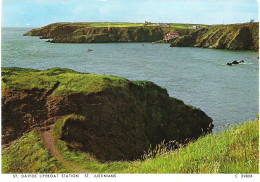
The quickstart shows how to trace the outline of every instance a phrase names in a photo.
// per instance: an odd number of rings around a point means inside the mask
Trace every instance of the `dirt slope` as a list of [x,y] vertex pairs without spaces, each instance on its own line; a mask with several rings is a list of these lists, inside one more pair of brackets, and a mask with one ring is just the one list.
[[55,157],[64,164],[70,167],[71,168],[72,168],[81,173],[89,173],[86,171],[82,170],[71,164],[62,158],[59,154],[55,148],[54,143],[52,128],[51,126],[50,129],[46,131],[43,132],[43,137],[46,144],[49,149],[54,157]]

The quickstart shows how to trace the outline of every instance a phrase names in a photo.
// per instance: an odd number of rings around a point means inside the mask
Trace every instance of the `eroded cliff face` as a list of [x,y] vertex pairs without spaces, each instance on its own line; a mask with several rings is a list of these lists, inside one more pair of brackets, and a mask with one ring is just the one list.
[[137,27],[110,27],[109,29],[106,27],[91,27],[84,25],[84,23],[80,24],[66,23],[57,23],[51,24],[46,26],[29,31],[24,35],[31,36],[40,36],[44,39],[52,39],[52,43],[95,43],[118,42],[152,42],[164,39],[165,35],[170,32],[177,32],[184,36],[195,30],[189,29],[184,29],[161,27],[151,27],[147,26]]
[[23,135],[24,133],[36,128],[40,130],[44,130],[48,129],[50,125],[55,124],[54,132],[58,133],[58,138],[65,141],[71,149],[84,151],[93,155],[101,161],[132,160],[140,158],[143,153],[150,147],[160,143],[164,140],[166,143],[173,140],[183,142],[188,139],[195,139],[202,135],[211,131],[213,127],[212,119],[199,109],[186,105],[180,100],[169,97],[167,91],[151,82],[143,81],[130,81],[126,79],[117,77],[79,73],[72,70],[57,68],[42,71],[36,70],[16,68],[2,68],[2,144],[7,144]]
[[242,50],[259,50],[259,23],[248,23],[246,24],[223,25],[213,26],[209,28],[204,28],[197,31],[188,35],[182,36],[172,43],[170,47],[183,47],[190,46],[221,49]]
[[44,39],[52,39],[51,42],[56,43],[97,43],[120,42],[155,42],[164,39],[165,35],[170,32],[178,32],[181,36],[172,43],[170,47],[185,47],[190,46],[212,48],[238,50],[259,50],[259,23],[253,23],[237,24],[225,25],[203,26],[204,28],[198,30],[186,28],[188,29],[173,28],[141,26],[139,27],[110,27],[109,29],[106,27],[91,27],[87,24],[81,23],[55,23],[40,28],[34,29],[26,33],[27,36],[39,36]]

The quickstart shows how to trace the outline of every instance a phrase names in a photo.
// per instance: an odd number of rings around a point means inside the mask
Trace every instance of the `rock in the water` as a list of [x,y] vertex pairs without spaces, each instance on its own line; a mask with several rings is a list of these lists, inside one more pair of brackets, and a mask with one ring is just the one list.
[[235,61],[232,62],[232,64],[239,64],[239,62],[235,60]]
[[231,66],[235,64],[239,64],[244,63],[244,60],[239,61],[235,60],[235,61],[227,63],[227,65]]
[[227,63],[227,65],[232,66],[232,63]]

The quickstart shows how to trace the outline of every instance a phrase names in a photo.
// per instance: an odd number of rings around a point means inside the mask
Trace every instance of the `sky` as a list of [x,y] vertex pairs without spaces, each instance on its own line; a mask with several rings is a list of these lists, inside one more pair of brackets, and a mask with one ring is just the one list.
[[252,19],[258,22],[259,20],[259,0],[2,0],[2,21],[1,23],[3,27],[40,27],[51,23],[60,22],[130,22],[137,23],[147,21],[153,22],[176,23],[210,24],[227,24],[248,22]]

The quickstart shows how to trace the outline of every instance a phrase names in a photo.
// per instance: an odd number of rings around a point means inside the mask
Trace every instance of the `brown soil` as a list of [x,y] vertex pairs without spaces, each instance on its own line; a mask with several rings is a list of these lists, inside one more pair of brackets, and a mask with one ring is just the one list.
[[46,144],[53,156],[55,157],[61,162],[65,165],[70,167],[71,168],[72,168],[81,173],[89,173],[86,171],[82,170],[77,167],[73,165],[67,161],[61,156],[59,154],[57,150],[55,149],[53,136],[52,127],[51,125],[51,128],[48,130],[43,132],[43,137]]

